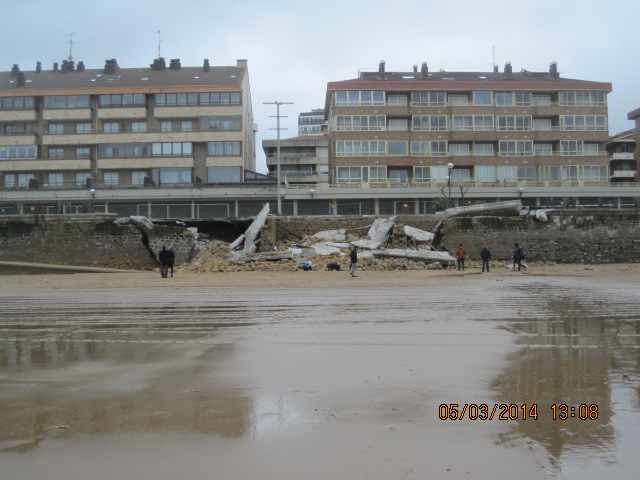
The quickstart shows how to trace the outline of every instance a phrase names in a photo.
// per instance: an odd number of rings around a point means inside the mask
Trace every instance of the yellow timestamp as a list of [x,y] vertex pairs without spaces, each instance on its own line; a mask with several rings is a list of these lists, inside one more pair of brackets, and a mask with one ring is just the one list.
[[552,420],[566,420],[574,418],[577,418],[581,420],[597,420],[599,413],[597,404],[581,404],[577,406],[573,406],[565,404],[553,404],[550,406],[552,413]]

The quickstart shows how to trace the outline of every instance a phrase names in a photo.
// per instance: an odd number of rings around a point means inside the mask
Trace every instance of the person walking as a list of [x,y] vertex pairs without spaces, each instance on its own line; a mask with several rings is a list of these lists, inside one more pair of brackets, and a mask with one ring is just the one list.
[[170,269],[170,275],[172,278],[174,273],[175,253],[172,246],[169,246],[167,250],[168,254],[167,255],[167,272],[165,273],[165,277],[166,277]]
[[482,272],[484,272],[486,267],[486,271],[489,272],[489,261],[491,257],[491,255],[490,251],[486,245],[480,252],[480,256],[482,260]]
[[521,262],[524,257],[524,253],[522,247],[517,243],[515,243],[515,246],[512,255],[514,262],[513,266],[512,271],[515,271],[517,265],[517,270],[520,271],[524,268]]
[[167,278],[168,268],[169,256],[170,254],[165,245],[163,245],[162,249],[159,253],[158,258],[160,264],[160,268],[161,278]]
[[352,277],[356,277],[357,275],[355,274],[357,266],[357,249],[355,246],[351,246],[350,249],[350,273]]
[[455,252],[457,259],[457,266],[459,272],[461,270],[464,271],[464,265],[467,254],[465,247],[461,244],[460,244],[456,250]]

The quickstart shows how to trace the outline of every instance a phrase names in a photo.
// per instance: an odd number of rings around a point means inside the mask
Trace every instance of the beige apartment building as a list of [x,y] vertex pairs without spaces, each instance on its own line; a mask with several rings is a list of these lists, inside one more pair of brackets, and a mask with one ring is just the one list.
[[545,72],[515,71],[508,62],[502,71],[481,72],[452,70],[429,71],[426,63],[407,72],[388,72],[381,61],[378,71],[361,71],[356,79],[328,83],[325,109],[329,130],[331,181],[337,184],[358,184],[367,188],[395,184],[411,187],[432,187],[446,182],[465,183],[472,187],[571,187],[608,185],[610,178],[609,160],[605,147],[609,139],[607,97],[612,88],[610,83],[570,79],[561,77],[554,62]]
[[[159,57],[147,68],[120,68],[115,59],[106,61],[102,69],[86,69],[83,62],[65,61],[47,71],[39,62],[34,70],[23,71],[16,64],[10,72],[0,72],[0,204],[16,199],[17,210],[30,199],[49,206],[48,213],[61,193],[72,203],[90,191],[95,202],[105,198],[121,197],[122,201],[134,202],[141,199],[159,201],[171,196],[187,197],[176,192],[195,185],[235,185],[261,178],[255,172],[255,130],[246,60],[238,60],[236,66],[212,66],[207,59],[199,67],[183,67],[178,58],[167,62]],[[11,196],[11,192],[22,190],[39,194]],[[145,188],[157,188],[151,197],[140,192]],[[83,193],[73,195],[74,189]]]

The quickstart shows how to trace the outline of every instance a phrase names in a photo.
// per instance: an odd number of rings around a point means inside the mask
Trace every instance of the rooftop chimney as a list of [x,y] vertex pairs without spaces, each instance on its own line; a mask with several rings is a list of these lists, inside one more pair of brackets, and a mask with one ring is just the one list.
[[18,64],[14,64],[11,71],[11,76],[13,77],[17,77],[20,72],[20,70]]
[[512,78],[512,67],[511,62],[507,62],[505,63],[504,72],[504,78]]
[[378,75],[380,79],[384,79],[385,77],[385,62],[384,60],[379,62],[379,70]]
[[118,63],[117,65],[117,61],[114,57],[114,59],[109,59],[105,60],[104,72],[102,73],[107,74],[115,74],[119,68]]
[[66,73],[70,71],[69,66],[68,60],[63,60],[62,63],[60,71],[63,73]]
[[413,65],[413,73],[417,73],[418,71],[418,67],[417,65]]
[[559,78],[559,74],[557,70],[557,61],[556,63],[555,61],[551,63],[549,69],[549,77],[553,79],[557,79]]
[[498,73],[499,72],[499,68],[498,65],[494,64],[493,67],[493,71],[494,73]]
[[17,76],[17,87],[21,87],[25,86],[25,79],[24,72],[19,72]]
[[428,66],[426,62],[423,62],[421,68],[421,77],[424,78],[428,78]]
[[42,62],[38,61],[37,64],[35,72],[37,73],[41,73],[42,71]]
[[166,69],[166,62],[164,58],[162,57],[157,58],[159,59],[154,59],[153,63],[149,66],[154,70],[161,71]]
[[170,67],[169,65],[170,70],[180,70],[181,68],[181,66],[180,59],[171,59],[170,62]]
[[58,71],[58,65],[60,65],[56,62],[54,62],[53,67],[53,71],[56,72]]
[[237,59],[237,68],[247,68],[247,66],[248,64],[246,59]]
[[210,70],[210,68],[209,59],[204,59],[203,66],[203,71],[205,72],[209,72]]
[[77,72],[84,72],[85,70],[85,66],[83,62],[84,61],[79,61],[77,67]]

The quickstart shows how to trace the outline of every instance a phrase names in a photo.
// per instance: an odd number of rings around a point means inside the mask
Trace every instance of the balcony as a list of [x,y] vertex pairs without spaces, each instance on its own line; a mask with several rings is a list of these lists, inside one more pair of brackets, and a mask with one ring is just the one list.
[[616,152],[610,155],[610,160],[634,160],[634,153],[628,152]]
[[635,176],[637,172],[636,170],[615,170],[617,171],[613,171],[611,175],[611,179],[627,179],[627,180],[635,178]]

